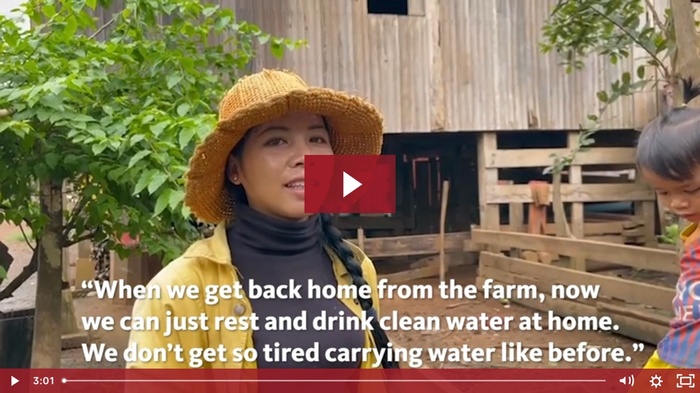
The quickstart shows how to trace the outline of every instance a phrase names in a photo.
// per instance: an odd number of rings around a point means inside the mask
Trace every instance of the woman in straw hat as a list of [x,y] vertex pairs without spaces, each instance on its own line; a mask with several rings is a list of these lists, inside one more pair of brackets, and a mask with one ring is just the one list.
[[[161,299],[136,301],[134,316],[159,316],[161,321],[172,319],[170,331],[164,322],[160,331],[131,331],[130,344],[143,348],[166,348],[177,343],[184,349],[180,361],[171,355],[166,362],[130,362],[127,367],[285,368],[394,368],[398,364],[378,355],[390,346],[388,338],[377,322],[379,306],[375,267],[359,248],[344,240],[327,215],[311,215],[304,212],[304,155],[377,155],[382,149],[383,119],[374,107],[360,98],[324,88],[309,87],[299,76],[287,71],[265,70],[240,79],[221,101],[218,126],[195,151],[187,177],[185,202],[201,221],[218,224],[212,236],[194,243],[181,257],[167,265],[150,283],[163,288]],[[354,298],[308,299],[308,281],[317,286],[370,285],[371,296]],[[363,316],[371,317],[371,328],[352,329],[315,325],[314,321],[328,321],[330,316]],[[174,299],[169,297],[166,286],[197,286],[200,290],[199,298]],[[216,348],[220,346],[227,348],[226,356],[211,362],[202,362],[191,349],[196,348]],[[284,289],[273,300],[254,291],[263,285]],[[286,348],[301,348],[307,356],[302,360],[280,356]],[[277,329],[269,322],[302,315],[293,328],[281,326]],[[217,296],[216,288],[234,288],[240,283],[243,295]],[[285,289],[293,279],[301,298],[284,299],[291,292]],[[187,317],[191,326],[181,326]],[[196,318],[206,314],[206,320]]]

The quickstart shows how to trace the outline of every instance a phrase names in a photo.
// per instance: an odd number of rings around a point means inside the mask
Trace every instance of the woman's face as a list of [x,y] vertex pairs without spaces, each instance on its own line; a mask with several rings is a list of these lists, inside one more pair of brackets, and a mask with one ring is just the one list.
[[328,131],[321,116],[305,113],[291,113],[253,128],[246,137],[241,155],[229,161],[229,181],[244,188],[250,207],[262,213],[275,217],[294,220],[306,220],[311,215],[304,212],[304,155],[333,155],[330,143]]

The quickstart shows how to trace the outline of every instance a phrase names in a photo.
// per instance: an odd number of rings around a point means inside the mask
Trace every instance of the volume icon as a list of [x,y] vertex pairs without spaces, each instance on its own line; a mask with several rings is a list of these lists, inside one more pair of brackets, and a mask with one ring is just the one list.
[[618,381],[624,385],[634,386],[634,376],[632,375],[624,377],[623,377]]

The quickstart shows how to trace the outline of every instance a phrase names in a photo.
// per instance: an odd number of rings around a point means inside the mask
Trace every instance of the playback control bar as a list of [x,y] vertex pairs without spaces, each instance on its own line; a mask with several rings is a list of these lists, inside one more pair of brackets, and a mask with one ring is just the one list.
[[695,392],[700,384],[699,370],[571,369],[411,369],[389,370],[318,370],[314,369],[242,370],[159,369],[137,370],[110,369],[0,369],[0,392],[17,393],[72,393],[93,392],[108,393],[153,392],[183,393],[226,392],[264,392],[307,393],[311,391],[355,392],[370,393],[416,392],[445,393],[511,391],[522,393],[550,391],[564,391],[568,393],[597,391],[613,393],[680,392]]

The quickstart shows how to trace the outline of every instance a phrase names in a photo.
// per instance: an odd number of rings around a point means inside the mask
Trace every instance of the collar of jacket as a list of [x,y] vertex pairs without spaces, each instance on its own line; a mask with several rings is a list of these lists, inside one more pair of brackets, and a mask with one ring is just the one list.
[[[217,225],[211,237],[194,242],[183,254],[181,258],[188,259],[192,258],[199,259],[205,259],[218,264],[233,266],[231,250],[230,250],[227,237],[227,225],[225,221]],[[333,263],[334,270],[336,277],[346,278],[349,274],[335,253],[326,249]],[[363,259],[367,257],[354,244],[347,242],[356,255],[361,255],[362,259],[357,260],[362,265]]]

